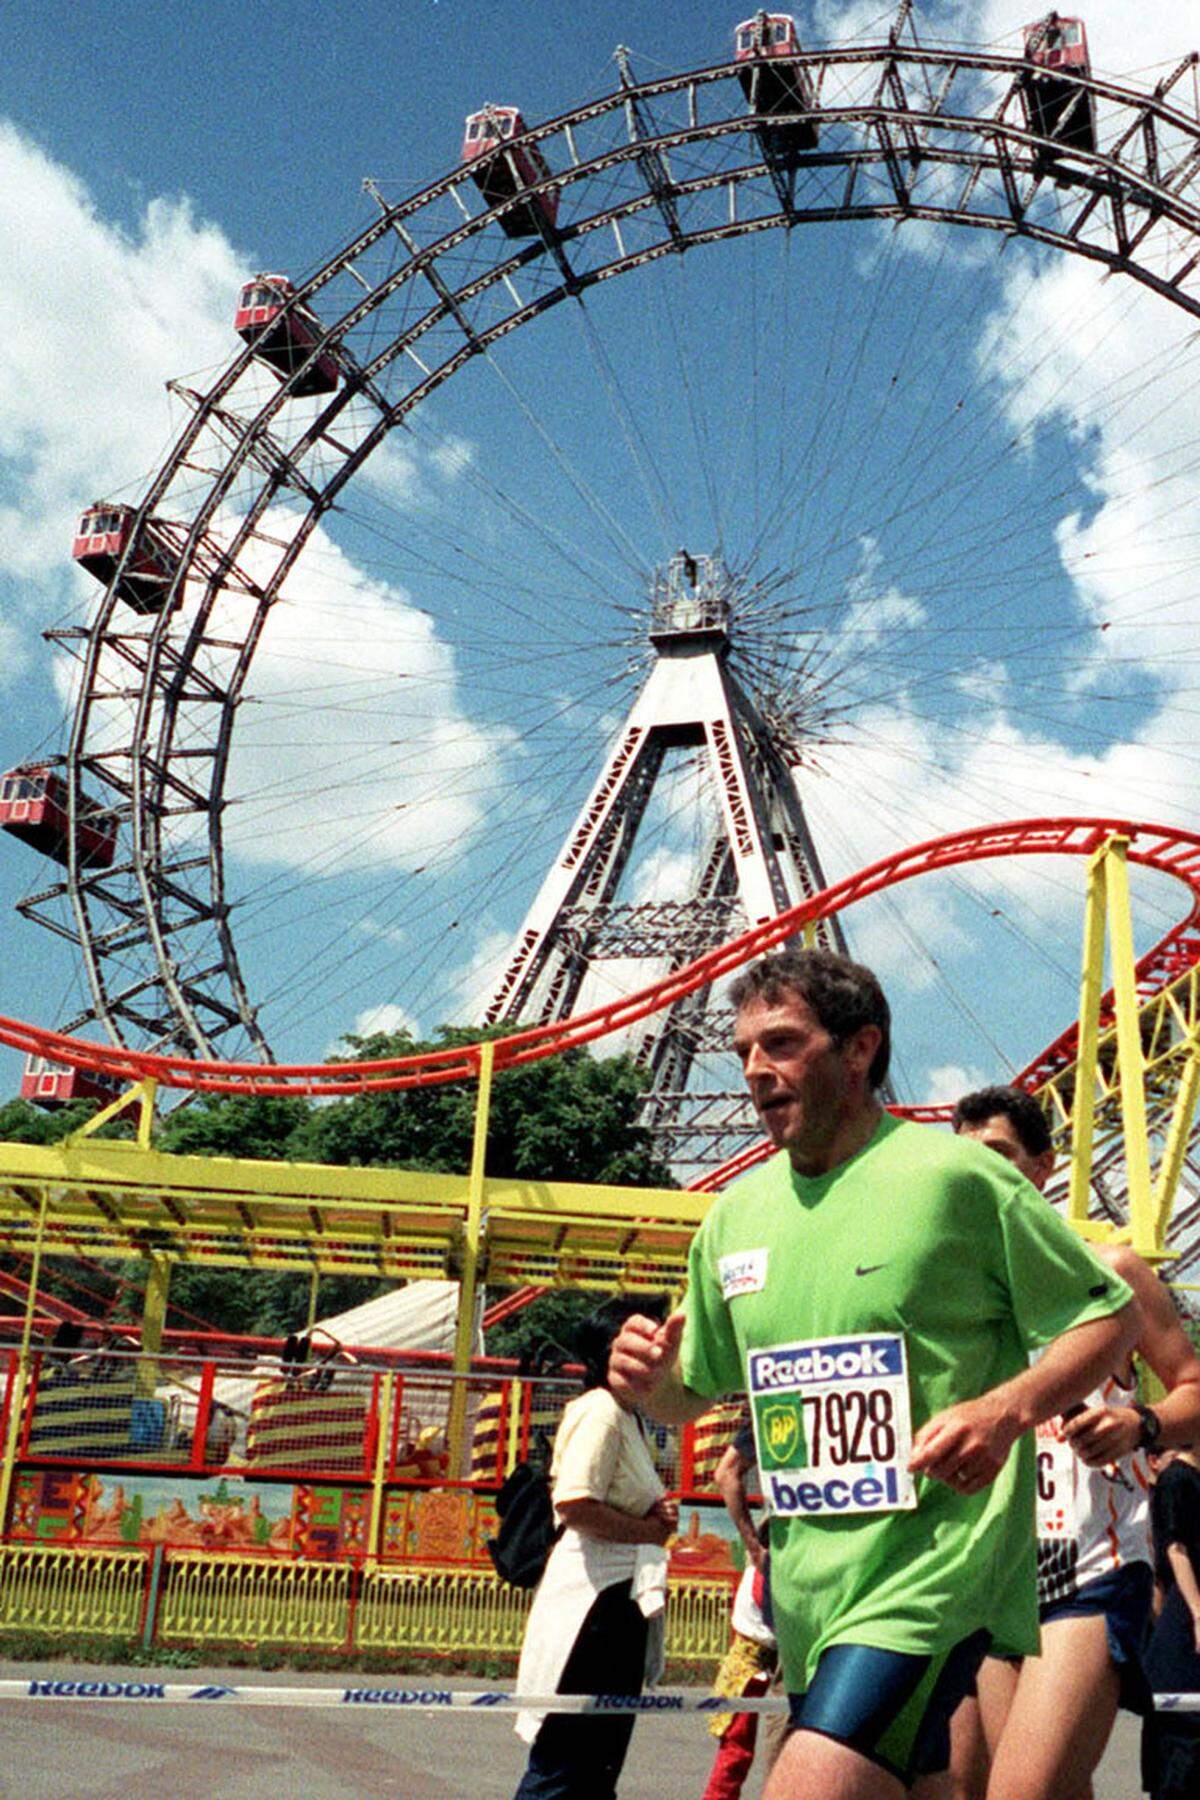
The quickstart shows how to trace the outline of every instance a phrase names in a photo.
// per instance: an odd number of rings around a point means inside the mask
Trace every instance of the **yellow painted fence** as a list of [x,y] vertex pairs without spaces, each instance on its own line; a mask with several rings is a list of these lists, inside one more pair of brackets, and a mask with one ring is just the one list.
[[[83,1633],[152,1639],[168,1645],[246,1643],[421,1654],[456,1653],[507,1656],[518,1652],[530,1599],[484,1570],[412,1565],[367,1570],[343,1563],[175,1553],[157,1559],[143,1551],[105,1551],[4,1547],[0,1549],[0,1630],[30,1630],[59,1635]],[[732,1589],[727,1579],[676,1581],[669,1589],[666,1628],[667,1656],[715,1662],[727,1647]]]

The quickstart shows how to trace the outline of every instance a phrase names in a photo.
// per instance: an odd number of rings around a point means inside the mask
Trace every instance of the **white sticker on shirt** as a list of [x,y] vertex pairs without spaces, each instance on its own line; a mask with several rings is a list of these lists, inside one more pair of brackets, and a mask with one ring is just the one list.
[[727,1302],[738,1295],[761,1291],[765,1286],[767,1274],[768,1251],[765,1247],[725,1255],[718,1258],[717,1267],[723,1297]]
[[747,1358],[747,1380],[763,1494],[770,1511],[783,1517],[890,1512],[916,1508],[916,1495],[908,1467],[912,1435],[905,1340],[900,1333],[871,1333],[849,1337],[817,1339],[750,1351]]

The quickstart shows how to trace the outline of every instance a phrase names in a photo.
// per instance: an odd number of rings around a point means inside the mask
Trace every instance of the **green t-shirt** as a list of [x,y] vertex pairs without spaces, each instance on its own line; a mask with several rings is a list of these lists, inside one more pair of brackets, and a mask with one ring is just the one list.
[[[746,1389],[748,1351],[874,1333],[904,1335],[913,1433],[938,1411],[981,1394],[1028,1368],[1030,1354],[1075,1325],[1113,1313],[1129,1302],[1132,1290],[1090,1252],[1031,1185],[992,1151],[949,1133],[885,1116],[866,1148],[825,1177],[803,1178],[782,1152],[717,1200],[692,1244],[680,1371],[689,1389],[711,1398]],[[823,1649],[836,1642],[854,1642],[907,1653],[936,1654],[983,1627],[1000,1654],[1037,1652],[1033,1434],[1024,1435],[995,1482],[975,1497],[960,1496],[944,1483],[916,1477],[916,1510],[830,1513],[771,1521],[771,1588],[785,1680],[793,1693],[806,1689]]]

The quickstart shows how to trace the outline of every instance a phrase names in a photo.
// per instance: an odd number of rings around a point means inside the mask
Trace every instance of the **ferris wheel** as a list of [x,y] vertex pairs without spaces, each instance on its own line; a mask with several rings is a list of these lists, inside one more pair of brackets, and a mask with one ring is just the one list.
[[[88,986],[73,1018],[133,1047],[268,1060],[324,983],[365,1007],[391,965],[396,994],[449,1005],[448,946],[490,908],[528,902],[653,654],[643,613],[679,543],[726,565],[738,604],[730,656],[795,773],[825,859],[847,869],[882,839],[929,835],[905,768],[935,730],[961,748],[972,710],[996,735],[1027,724],[1027,781],[1056,727],[1072,732],[1095,685],[1083,647],[1100,625],[1066,615],[1038,620],[1042,557],[1069,496],[1036,467],[1036,433],[1014,428],[983,371],[966,362],[996,298],[996,253],[1067,256],[1150,294],[1185,326],[1200,312],[1200,122],[1187,100],[1191,58],[1143,92],[1093,74],[1082,21],[1050,15],[1009,52],[918,43],[905,5],[889,35],[872,44],[805,48],[789,15],[761,13],[737,25],[726,61],[648,80],[621,51],[612,90],[534,126],[513,105],[485,104],[467,118],[458,159],[443,177],[407,196],[370,182],[371,221],[310,275],[249,277],[231,324],[232,359],[208,382],[172,384],[184,420],[161,466],[134,500],[98,499],[80,518],[73,554],[104,587],[97,605],[53,635],[78,666],[69,741],[6,777],[0,820],[46,856],[53,876],[20,909],[77,945]],[[666,881],[687,849],[704,861],[700,769],[685,747],[660,795],[642,879]],[[1183,330],[1105,394],[1110,422],[1153,387],[1185,386],[1189,352]],[[965,900],[1021,954],[1056,959],[1016,898],[991,883]],[[963,823],[1031,809],[1028,794],[988,793],[976,760],[946,778]],[[1144,547],[1185,538],[1180,520],[1150,504]],[[962,226],[987,255],[955,261],[931,227]],[[1073,368],[1033,363],[1042,387],[1068,388]],[[1005,705],[989,710],[983,684],[1003,661]],[[1113,716],[1148,705],[1114,677]]]

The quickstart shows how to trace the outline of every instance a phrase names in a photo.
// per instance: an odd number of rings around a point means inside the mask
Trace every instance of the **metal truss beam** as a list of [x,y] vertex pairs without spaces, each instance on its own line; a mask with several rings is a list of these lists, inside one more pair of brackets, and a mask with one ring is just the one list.
[[[469,1176],[168,1155],[140,1143],[87,1137],[56,1146],[0,1145],[0,1250],[31,1250],[43,1210],[42,1254],[124,1259],[155,1253],[175,1261],[225,1268],[317,1271],[395,1279],[455,1278],[461,1269],[469,1201]],[[482,1221],[476,1252],[479,1275],[503,1286],[536,1280],[671,1290],[683,1277],[690,1238],[710,1203],[707,1196],[682,1191],[486,1178],[481,1187]]]

